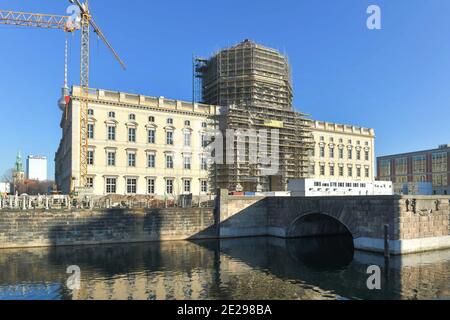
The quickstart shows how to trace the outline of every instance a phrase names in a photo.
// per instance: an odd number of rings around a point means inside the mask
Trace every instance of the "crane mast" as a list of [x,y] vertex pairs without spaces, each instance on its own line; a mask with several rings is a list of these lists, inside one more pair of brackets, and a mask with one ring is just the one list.
[[90,27],[89,23],[90,17],[88,12],[82,12],[81,29],[81,57],[80,80],[81,93],[80,102],[80,182],[79,187],[87,187],[88,161],[88,114],[89,92],[89,68],[90,46],[89,40],[90,32]]
[[90,28],[92,27],[94,31],[98,36],[110,50],[123,69],[125,69],[125,65],[93,19],[89,11],[89,5],[87,0],[83,4],[78,0],[68,0],[79,8],[81,17],[81,21],[80,26],[75,26],[69,23],[71,17],[67,16],[46,14],[42,14],[19,12],[0,10],[0,24],[8,25],[54,29],[58,29],[67,32],[73,32],[79,29],[81,30],[80,85],[81,90],[80,99],[80,146],[79,179],[78,188],[81,191],[87,187],[88,163],[88,115],[89,93],[90,41]]

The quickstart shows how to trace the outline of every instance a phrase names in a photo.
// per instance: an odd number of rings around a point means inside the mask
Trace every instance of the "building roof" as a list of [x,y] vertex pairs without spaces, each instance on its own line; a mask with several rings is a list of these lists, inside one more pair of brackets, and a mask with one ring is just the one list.
[[313,120],[312,123],[312,130],[315,131],[315,130],[327,132],[331,132],[347,134],[366,135],[371,136],[375,136],[375,130],[372,128],[367,128],[359,126],[345,124],[341,124],[323,121]]
[[437,152],[450,151],[450,144],[443,144],[445,145],[440,145],[437,147],[439,148],[416,151],[409,152],[396,154],[386,155],[377,157],[377,159],[390,158],[402,157],[407,156],[411,156],[423,154],[428,153],[433,153]]

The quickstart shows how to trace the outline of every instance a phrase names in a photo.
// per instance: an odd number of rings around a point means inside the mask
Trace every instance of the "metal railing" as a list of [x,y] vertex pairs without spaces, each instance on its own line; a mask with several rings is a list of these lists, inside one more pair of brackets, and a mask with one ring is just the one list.
[[215,206],[215,195],[195,196],[189,195],[161,197],[147,196],[123,196],[119,195],[99,196],[94,196],[72,197],[68,195],[51,195],[53,196],[41,195],[34,196],[24,195],[20,196],[16,195],[14,196],[8,196],[0,197],[0,211],[15,210],[60,210],[111,209],[115,208],[122,209],[127,209],[176,208],[188,208],[199,207],[210,208]]

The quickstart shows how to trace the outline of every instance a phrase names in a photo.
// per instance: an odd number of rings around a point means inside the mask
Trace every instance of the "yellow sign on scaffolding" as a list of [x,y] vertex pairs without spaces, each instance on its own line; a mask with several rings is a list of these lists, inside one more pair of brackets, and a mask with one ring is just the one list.
[[264,125],[265,123],[265,126],[277,128],[282,128],[284,127],[284,123],[282,121],[272,120],[265,120]]

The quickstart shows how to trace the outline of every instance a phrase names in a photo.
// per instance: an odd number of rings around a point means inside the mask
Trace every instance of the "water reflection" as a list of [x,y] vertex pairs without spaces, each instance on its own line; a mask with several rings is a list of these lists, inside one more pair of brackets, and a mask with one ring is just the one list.
[[[151,243],[137,244],[9,250],[0,251],[0,299],[329,299],[346,298],[369,299],[422,299],[449,298],[450,251],[444,251],[393,258],[386,269],[383,256],[354,251],[351,238],[343,237],[311,238],[286,240],[276,238],[263,237],[216,241]],[[383,270],[382,291],[371,291],[366,288],[367,267],[374,264],[379,265]],[[73,292],[66,288],[66,268],[70,265],[78,265],[81,269],[81,289]]]
[[316,271],[329,271],[343,269],[347,267],[353,260],[354,254],[353,240],[351,236],[341,236],[337,237],[312,237],[296,239],[290,239],[286,241],[286,249],[290,256],[296,261]]

